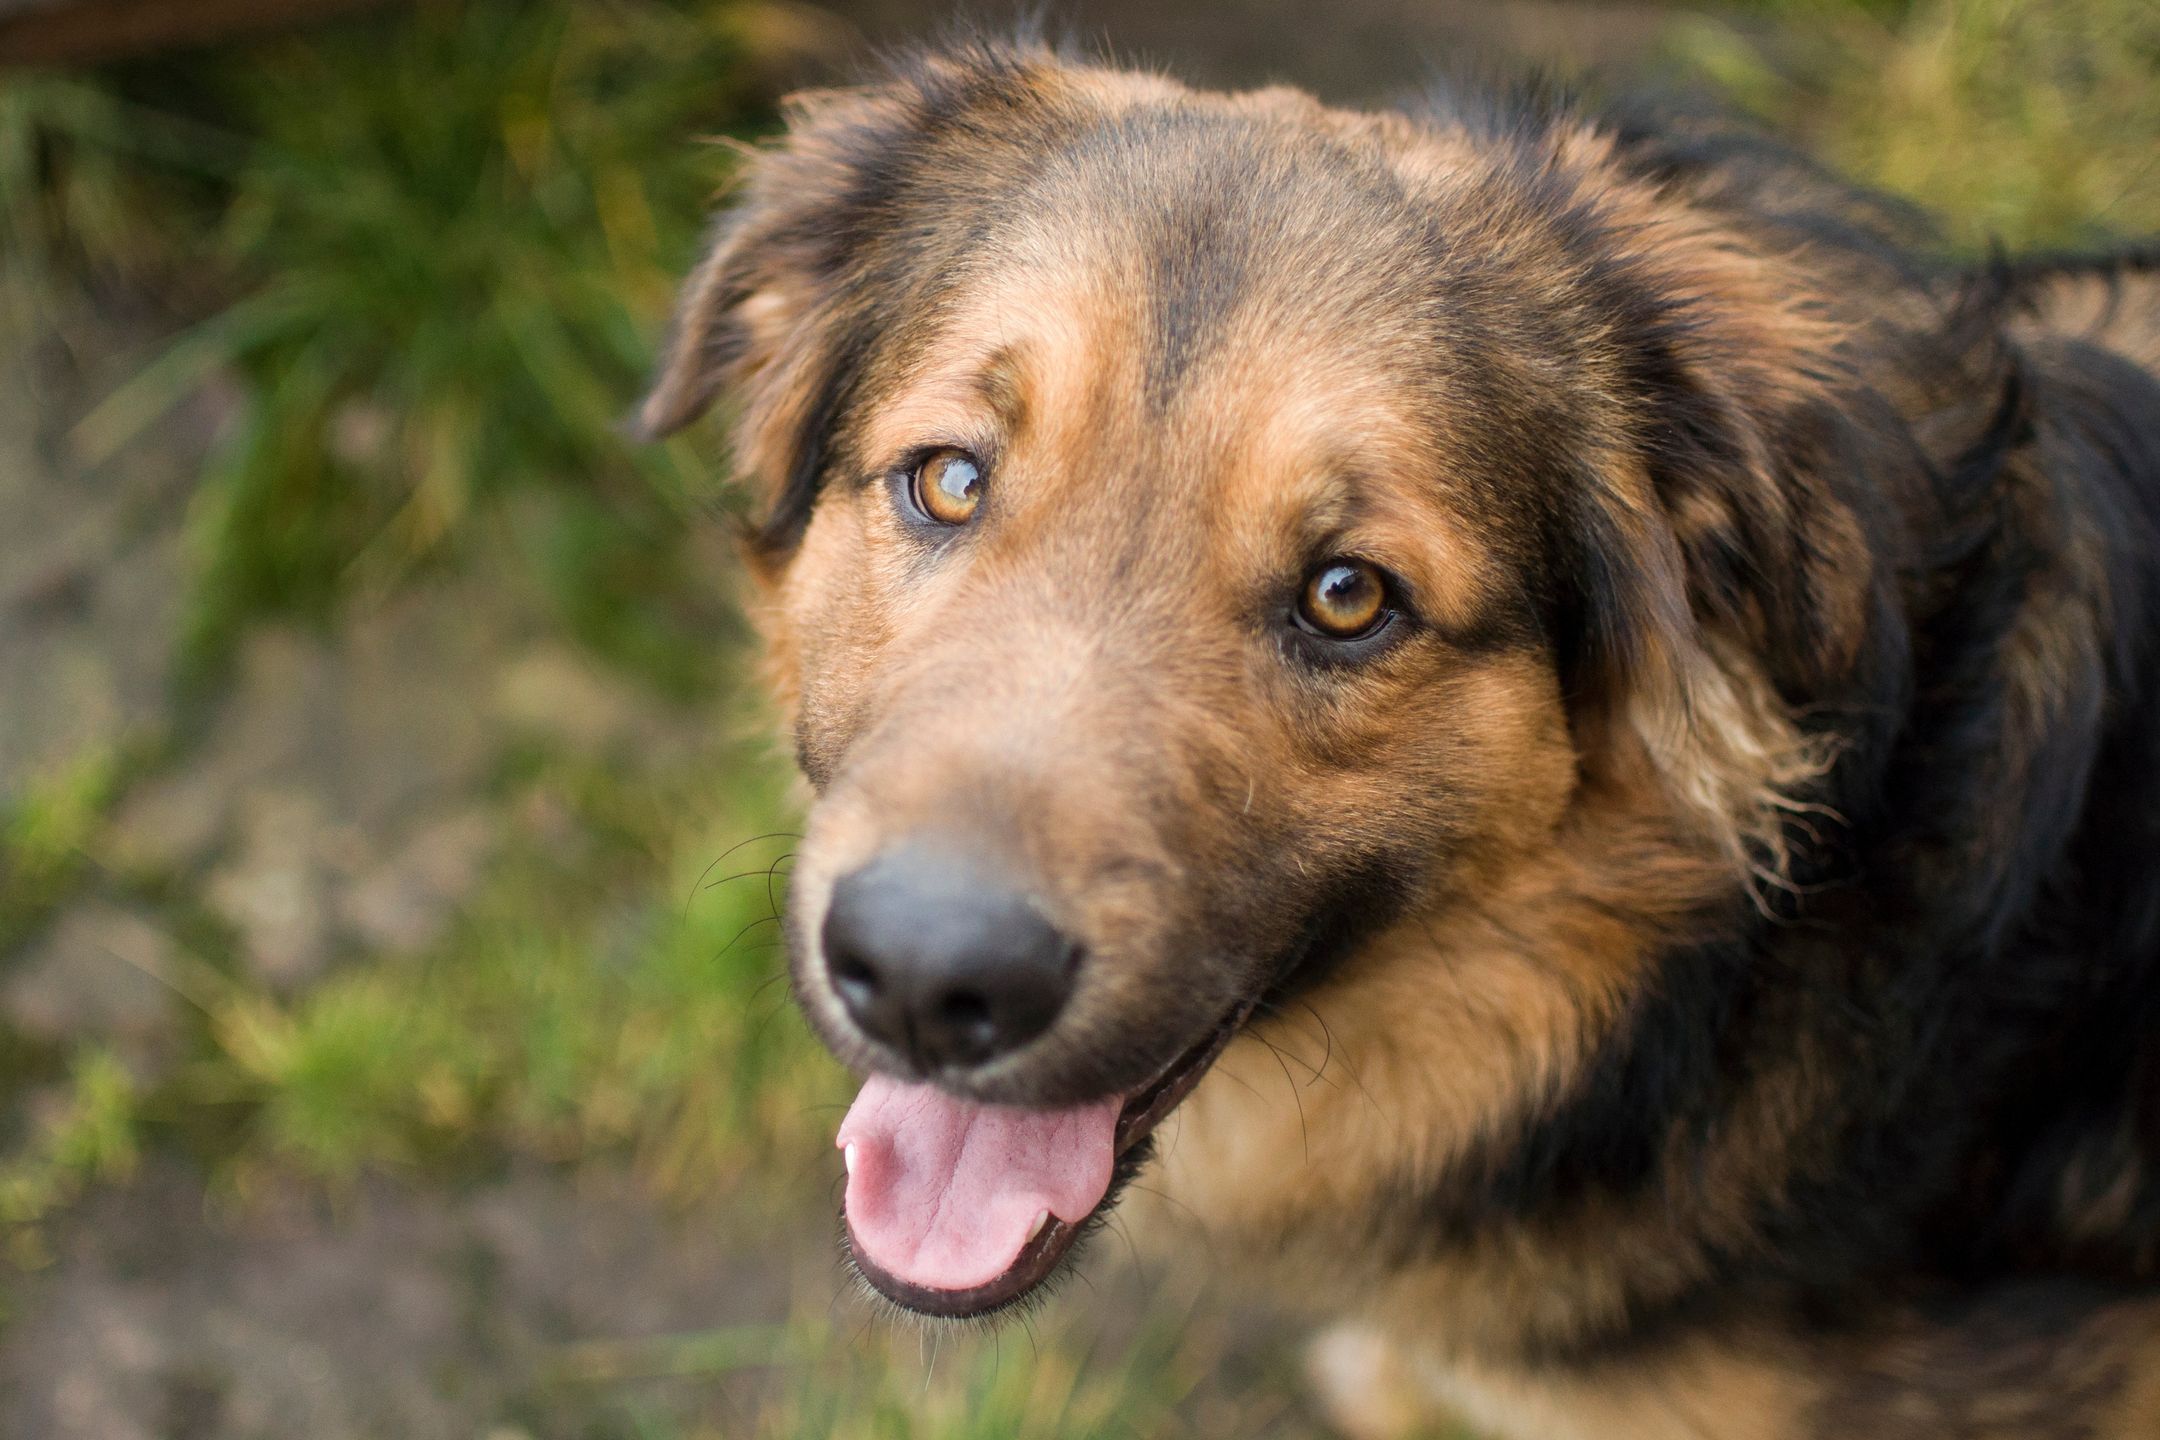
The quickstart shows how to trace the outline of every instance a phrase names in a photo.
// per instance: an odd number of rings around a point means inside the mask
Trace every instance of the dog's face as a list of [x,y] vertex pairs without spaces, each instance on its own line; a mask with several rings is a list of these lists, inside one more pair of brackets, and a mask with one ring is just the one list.
[[[873,1284],[918,1310],[974,1314],[1014,1299],[1050,1271],[1144,1137],[1257,1005],[1318,979],[1378,927],[1536,860],[1588,784],[1657,786],[1674,762],[1698,766],[1706,846],[1790,765],[1755,672],[1717,665],[1684,593],[1682,537],[1654,513],[1625,367],[1561,230],[1500,211],[1472,141],[1331,112],[1290,94],[1202,97],[1150,79],[980,56],[805,105],[786,146],[765,156],[689,294],[647,424],[669,430],[728,385],[740,394],[739,461],[769,508],[754,550],[768,635],[802,766],[818,794],[790,890],[794,983],[807,1015],[841,1059],[874,1077],[845,1126],[853,1248]],[[1693,684],[1755,758],[1689,748],[1680,690]],[[1709,536],[1734,523],[1705,495],[1688,522]]]
[[[1367,188],[1311,158],[1231,149],[1206,129],[1079,149],[1009,193],[994,212],[933,215],[967,241],[957,267],[927,276],[911,315],[871,358],[850,410],[846,454],[815,506],[773,603],[796,672],[796,746],[821,794],[794,881],[803,996],[839,1054],[861,1067],[922,1077],[989,1101],[1065,1105],[1137,1086],[1302,962],[1304,936],[1390,907],[1441,878],[1463,855],[1548,828],[1572,783],[1573,755],[1539,615],[1508,553],[1528,526],[1479,504],[1498,487],[1450,437],[1474,430],[1474,403],[1427,338],[1436,317],[1406,312],[1398,257],[1416,238]],[[820,944],[835,883],[898,852],[1023,896],[1070,942],[1071,992],[1038,1036],[986,1059],[936,1045],[924,1025],[897,1039],[852,1018]]]

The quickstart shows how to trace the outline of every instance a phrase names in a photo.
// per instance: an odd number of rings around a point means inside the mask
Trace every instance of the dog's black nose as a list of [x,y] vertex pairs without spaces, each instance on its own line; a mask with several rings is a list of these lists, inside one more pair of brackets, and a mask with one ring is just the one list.
[[926,1070],[978,1065],[1021,1046],[1050,1027],[1072,990],[1077,948],[1020,893],[959,858],[910,844],[889,850],[837,881],[821,933],[829,976],[848,1013],[867,1034],[908,1055]]

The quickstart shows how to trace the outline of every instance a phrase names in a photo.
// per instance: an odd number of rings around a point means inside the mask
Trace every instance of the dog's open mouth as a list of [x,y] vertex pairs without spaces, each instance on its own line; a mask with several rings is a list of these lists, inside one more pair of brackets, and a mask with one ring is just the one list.
[[1034,1110],[988,1105],[950,1095],[934,1087],[873,1076],[863,1086],[835,1137],[848,1162],[844,1220],[853,1261],[866,1280],[886,1298],[912,1311],[947,1318],[982,1316],[1017,1301],[1052,1274],[1109,1194],[1118,1165],[1190,1092],[1252,1012],[1250,1003],[1240,1006],[1207,1036],[1135,1092],[1064,1109]]

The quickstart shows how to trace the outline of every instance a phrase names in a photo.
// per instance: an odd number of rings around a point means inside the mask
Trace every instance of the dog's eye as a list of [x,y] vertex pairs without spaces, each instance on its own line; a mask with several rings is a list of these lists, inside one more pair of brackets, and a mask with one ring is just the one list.
[[1297,619],[1309,631],[1332,639],[1347,640],[1360,638],[1378,629],[1388,618],[1386,583],[1378,569],[1363,561],[1340,557],[1323,563],[1308,576],[1297,603]]
[[956,527],[967,523],[977,511],[982,497],[983,481],[979,466],[972,457],[957,449],[942,449],[932,453],[918,464],[911,475],[911,493],[914,504],[923,515],[940,524]]

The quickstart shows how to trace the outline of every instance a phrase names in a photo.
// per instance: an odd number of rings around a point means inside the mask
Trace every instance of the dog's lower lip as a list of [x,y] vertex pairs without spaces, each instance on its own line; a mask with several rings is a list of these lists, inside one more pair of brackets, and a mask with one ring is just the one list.
[[1249,1017],[1255,1002],[1247,1001],[1235,1008],[1208,1036],[1175,1060],[1127,1102],[1117,1121],[1114,1148],[1119,1157],[1148,1135],[1193,1088]]
[[[887,1273],[866,1259],[850,1237],[849,1252],[862,1277],[886,1298],[914,1312],[940,1318],[983,1318],[1022,1300],[1053,1273],[1089,1222],[1115,1201],[1115,1186],[1091,1215],[1072,1223],[1052,1215],[1026,1243],[1012,1265],[992,1282],[964,1291],[941,1291],[913,1285]],[[1127,1101],[1117,1120],[1113,1141],[1114,1153],[1121,1161],[1187,1096],[1249,1017],[1256,1002],[1247,1001],[1234,1008],[1204,1039],[1175,1059]]]

